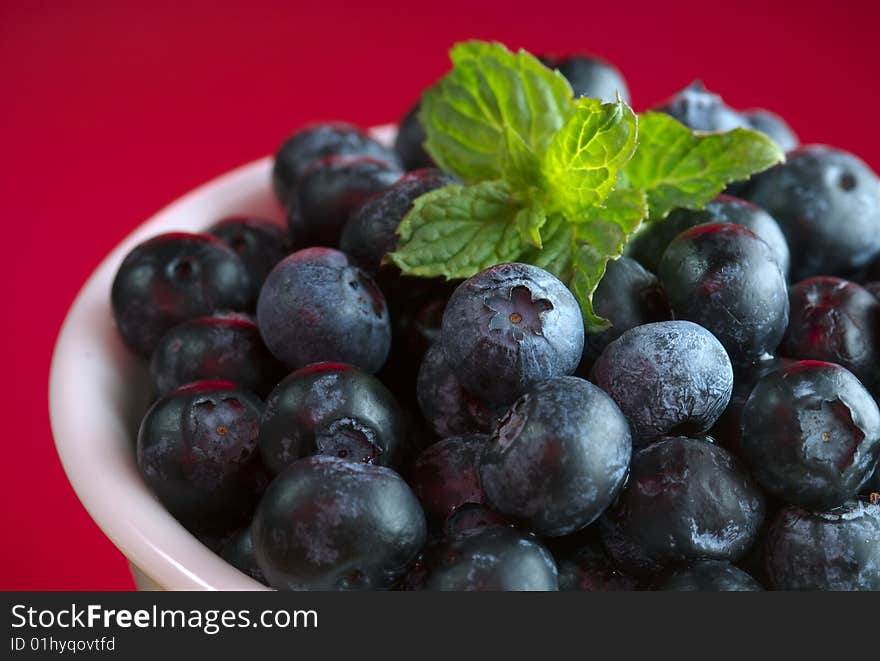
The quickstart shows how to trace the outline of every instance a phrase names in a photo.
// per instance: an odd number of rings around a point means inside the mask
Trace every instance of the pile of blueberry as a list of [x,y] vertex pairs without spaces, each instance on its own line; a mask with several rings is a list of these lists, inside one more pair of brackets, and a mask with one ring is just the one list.
[[[782,120],[766,111],[739,113],[697,84],[659,107],[694,129],[719,131],[745,125],[765,132],[788,151],[787,161],[720,196],[700,211],[679,210],[641,230],[609,268],[594,297],[595,310],[613,323],[607,331],[586,335],[579,305],[555,276],[528,264],[499,264],[461,283],[406,277],[382,258],[396,246],[395,228],[417,197],[454,180],[431,166],[415,111],[404,118],[393,150],[344,123],[314,125],[293,135],[276,154],[272,187],[288,212],[288,228],[259,218],[226,218],[202,234],[163,234],[143,243],[126,256],[112,287],[112,309],[125,345],[149,361],[157,399],[141,422],[136,461],[147,485],[180,522],[244,573],[277,589],[582,590],[653,589],[663,590],[880,590],[880,409],[880,180],[865,164],[849,153],[823,146],[802,146]],[[627,96],[619,72],[596,59],[544,58],[570,79],[576,93],[596,97]]]

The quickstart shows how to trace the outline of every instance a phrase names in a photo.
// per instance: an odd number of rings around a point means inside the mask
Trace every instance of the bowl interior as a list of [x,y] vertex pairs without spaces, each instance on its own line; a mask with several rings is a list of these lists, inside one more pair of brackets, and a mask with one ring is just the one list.
[[167,207],[132,233],[102,262],[79,293],[63,325],[53,356],[50,378],[50,416],[56,446],[69,479],[81,501],[103,531],[135,566],[163,587],[173,589],[263,589],[265,587],[228,565],[183,528],[157,501],[141,479],[135,463],[134,441],[139,423],[149,404],[151,395],[146,365],[125,348],[115,330],[108,296],[115,273],[126,254],[142,240],[166,231],[199,231],[227,215],[248,214],[284,222],[284,215],[270,189],[271,158],[264,158],[233,171],[197,189]]

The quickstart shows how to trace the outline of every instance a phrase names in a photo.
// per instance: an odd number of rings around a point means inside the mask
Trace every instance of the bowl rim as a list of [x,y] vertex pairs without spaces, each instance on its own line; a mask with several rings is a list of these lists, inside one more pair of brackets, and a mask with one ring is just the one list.
[[[143,367],[143,363],[124,348],[112,324],[94,327],[94,305],[108,312],[110,285],[122,260],[136,245],[160,233],[181,230],[179,218],[190,208],[211,207],[216,198],[238,200],[262,194],[258,215],[281,220],[285,215],[270,189],[273,156],[265,156],[214,177],[169,203],[130,232],[96,267],[79,290],[65,316],[53,350],[49,376],[49,417],[54,443],[70,485],[93,520],[136,569],[162,589],[187,590],[270,590],[222,559],[184,528],[159,502],[141,478],[132,454],[130,432],[119,415],[89,418],[88,411],[106,407],[106,402],[77,382],[77,369],[94,369],[93,354],[108,354],[108,344],[113,344],[120,360]],[[367,134],[390,149],[398,132],[395,123],[369,127]],[[186,231],[202,231],[217,215],[196,224]],[[68,396],[71,388],[79,388],[75,402]],[[92,407],[80,405],[80,400],[92,397]],[[223,208],[221,215],[235,215],[235,210]],[[66,425],[72,418],[75,422],[69,430]],[[95,433],[104,442],[94,443]],[[100,393],[111,398],[115,393]]]
[[[54,443],[66,475],[77,496],[95,523],[127,559],[163,588],[186,590],[264,590],[269,589],[228,564],[184,528],[159,502],[141,479],[131,455],[127,459],[122,452],[100,453],[108,449],[105,443],[90,444],[79,435],[95,432],[118,435],[124,429],[94,421],[72,430],[63,427],[77,412],[69,397],[70,373],[90,358],[88,350],[83,351],[82,334],[92,316],[91,305],[101,289],[109,304],[109,290],[106,286],[129,251],[147,238],[166,231],[180,230],[177,218],[188,207],[195,206],[231,186],[253,186],[268,179],[273,159],[267,156],[245,164],[212,179],[174,200],[135,228],[104,258],[79,290],[63,321],[53,351],[49,375],[49,416]],[[94,470],[119,469],[100,474],[96,480]],[[106,498],[109,489],[113,498]]]

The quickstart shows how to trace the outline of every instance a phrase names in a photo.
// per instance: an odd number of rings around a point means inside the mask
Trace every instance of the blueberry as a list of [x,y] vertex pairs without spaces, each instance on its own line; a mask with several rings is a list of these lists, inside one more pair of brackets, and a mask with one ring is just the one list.
[[557,568],[551,555],[535,537],[510,527],[496,525],[462,531],[429,545],[408,579],[409,588],[439,591],[554,591],[558,589]]
[[455,285],[438,279],[425,280],[420,278],[402,277],[381,278],[383,274],[389,275],[390,269],[382,269],[377,276],[377,280],[385,280],[380,286],[388,301],[392,328],[391,350],[385,365],[376,375],[411,411],[418,411],[417,382],[420,367],[429,348],[439,340],[443,311]]
[[600,519],[602,540],[613,560],[624,570],[640,576],[651,575],[666,569],[703,559],[736,561],[748,551],[758,534],[764,515],[764,501],[760,492],[732,455],[719,446],[696,439],[673,437],[656,442],[633,455],[629,480],[615,505]]
[[767,243],[771,250],[784,275],[789,274],[790,254],[787,242],[778,224],[766,211],[747,201],[726,195],[719,195],[711,201],[701,210],[677,209],[672,211],[669,216],[661,221],[649,223],[629,241],[626,248],[627,254],[651,271],[657,271],[662,256],[669,244],[681,233],[693,227],[708,223],[733,223],[750,230]]
[[586,542],[556,555],[559,575],[559,589],[565,591],[629,591],[638,589],[640,584],[637,579],[619,570],[610,559],[597,539]]
[[368,272],[373,273],[378,271],[384,256],[395,249],[397,244],[396,230],[400,222],[410,209],[416,198],[432,190],[445,186],[454,182],[453,178],[439,170],[433,169],[425,169],[410,172],[394,184],[370,198],[354,211],[345,226],[339,244],[342,251],[346,252],[355,263]]
[[576,377],[557,377],[534,387],[514,404],[500,423],[480,460],[480,478],[487,502],[501,513],[516,518],[540,535],[553,537],[565,535],[589,525],[610,505],[622,486],[626,476],[632,449],[632,441],[628,422],[612,399],[595,385]]
[[370,158],[345,156],[327,156],[311,164],[299,177],[288,211],[288,222],[294,245],[299,248],[313,246],[337,246],[344,227],[352,212],[370,197],[395,183],[405,173],[396,166],[387,161]]
[[737,112],[725,104],[719,95],[709,92],[701,81],[695,81],[653,109],[667,114],[695,131],[728,131],[736,128],[748,126],[746,119]]
[[220,554],[222,558],[242,572],[260,583],[268,584],[256,561],[251,528],[247,526],[235,534],[223,547]]
[[762,586],[746,572],[726,562],[720,561],[703,560],[692,564],[686,568],[676,571],[659,583],[655,589],[665,591],[716,592],[739,591],[763,591]]
[[880,301],[880,281],[871,281],[869,282],[865,282],[862,287]]
[[741,113],[750,129],[762,132],[774,141],[782,151],[787,152],[797,148],[799,143],[797,136],[781,117],[765,109],[755,109]]
[[376,372],[385,361],[390,349],[391,328],[384,296],[369,276],[349,262],[344,253],[328,248],[312,248],[299,251],[287,257],[272,270],[261,291],[257,307],[258,326],[268,349],[292,370],[315,362],[332,361],[351,363],[369,372]]
[[135,247],[124,259],[115,277],[111,292],[111,303],[117,328],[126,345],[141,356],[149,356],[164,333],[175,325],[192,318],[210,314],[217,310],[242,310],[246,308],[250,295],[250,284],[245,266],[236,253],[219,240],[209,235],[178,233],[170,233],[157,236]]
[[876,174],[861,160],[849,153],[821,145],[804,146],[789,153],[786,162],[755,176],[749,184],[744,196],[767,211],[776,219],[787,239],[792,255],[791,276],[794,281],[818,275],[850,276],[880,254],[880,183]]
[[839,508],[824,512],[811,512],[792,505],[779,513],[770,530],[765,547],[765,560],[768,576],[773,588],[779,590],[801,590],[880,591],[880,504],[871,504],[861,501],[851,501]]
[[659,276],[676,318],[693,321],[711,331],[726,349],[732,361],[739,364],[748,363],[766,357],[775,351],[786,330],[789,313],[789,301],[785,278],[768,245],[753,233],[742,226],[726,223],[713,223],[686,230],[670,243],[661,261]]
[[448,365],[464,387],[494,405],[506,405],[537,383],[556,376],[571,374],[578,365],[582,355],[584,338],[583,322],[579,306],[571,292],[554,275],[534,266],[514,263],[493,266],[477,274],[458,286],[450,299],[443,316],[441,341]]
[[249,217],[229,217],[213,225],[209,230],[211,234],[219,238],[238,254],[246,268],[251,285],[251,303],[255,305],[261,287],[270,271],[289,251],[289,242],[286,228],[271,220]]
[[880,464],[878,464],[877,468],[872,476],[865,485],[862,490],[862,494],[869,496],[873,494],[880,494]]
[[771,358],[748,365],[738,366],[734,371],[734,383],[730,401],[722,414],[708,432],[709,436],[738,457],[742,459],[741,436],[741,429],[742,411],[752,391],[759,380],[774,371],[797,362],[793,360],[784,358]]
[[426,135],[418,116],[421,103],[417,103],[411,108],[400,122],[394,145],[394,149],[407,171],[434,167],[433,161],[423,147],[426,140]]
[[189,528],[206,531],[239,524],[251,514],[265,483],[263,469],[257,449],[261,404],[254,396],[225,382],[203,381],[183,387],[158,400],[144,416],[137,438],[137,463],[143,478],[169,512]]
[[453,536],[462,531],[498,525],[513,525],[514,521],[483,504],[471,502],[466,502],[455,509],[447,518],[444,525],[444,531],[447,536]]
[[280,147],[275,157],[272,175],[273,188],[278,198],[285,207],[291,202],[299,177],[314,161],[327,156],[345,156],[368,157],[386,161],[395,165],[399,162],[396,154],[373,139],[356,127],[343,123],[324,123],[310,126],[295,133]]
[[781,354],[795,359],[812,359],[837,363],[854,373],[867,388],[876,392],[880,387],[880,376],[877,371],[877,365],[880,360],[880,301],[855,283],[832,277],[814,277],[799,283],[790,289],[791,317],[787,331],[779,348]]
[[733,370],[728,356],[720,342],[707,330],[689,321],[669,321],[643,325],[626,332],[606,347],[593,367],[592,380],[612,397],[632,425],[634,446],[642,446],[668,434],[705,432],[712,426],[728,404],[733,386]]
[[611,103],[616,102],[619,93],[620,99],[629,104],[631,101],[629,89],[620,71],[609,63],[598,57],[577,54],[563,57],[551,55],[544,55],[540,59],[549,68],[558,70],[568,81],[572,88],[575,97],[581,96],[600,99],[604,102]]
[[437,523],[443,523],[458,508],[466,503],[482,504],[484,500],[478,472],[479,458],[488,444],[488,436],[476,434],[462,436],[450,437],[428,447],[417,458],[409,474],[409,483],[422,505],[428,520]]
[[240,387],[265,397],[286,373],[264,345],[256,325],[249,317],[237,313],[192,319],[174,327],[162,336],[152,356],[150,368],[156,392],[160,397],[185,384],[202,380],[219,380],[233,382]]
[[471,433],[485,433],[491,431],[494,425],[493,409],[477,396],[465,390],[447,365],[441,345],[437,343],[430,348],[424,358],[418,375],[417,386],[418,403],[422,413],[434,432],[441,438]]
[[252,526],[253,541],[258,565],[273,588],[289,590],[357,590],[389,588],[406,572],[426,541],[425,518],[418,501],[400,476],[386,467],[355,463],[328,456],[314,456],[293,463],[271,483],[257,509]]
[[765,490],[789,503],[816,509],[829,509],[840,505],[857,494],[873,473],[880,456],[880,411],[871,395],[849,371],[835,364],[816,361],[802,361],[771,372],[757,383],[742,412],[742,450],[755,478]]
[[289,464],[303,457],[315,454],[329,455],[355,462],[396,466],[403,455],[406,431],[402,414],[393,396],[376,378],[350,365],[331,363],[318,363],[293,372],[274,389],[267,399],[260,430],[260,451],[267,467],[274,473],[279,473]]
[[585,335],[584,357],[593,361],[608,344],[616,339],[624,332],[634,327],[648,323],[668,320],[672,317],[667,297],[655,275],[647,271],[635,260],[625,257],[621,257],[608,263],[603,277],[593,295],[593,306],[596,313],[611,322],[611,327],[604,331]]

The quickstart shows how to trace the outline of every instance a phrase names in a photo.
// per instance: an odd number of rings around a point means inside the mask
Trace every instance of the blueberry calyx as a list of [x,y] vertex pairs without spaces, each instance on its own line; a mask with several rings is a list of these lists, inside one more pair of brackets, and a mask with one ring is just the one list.
[[492,331],[500,331],[504,334],[508,334],[513,341],[522,342],[528,333],[539,336],[543,336],[543,314],[553,309],[552,303],[546,299],[534,299],[532,293],[528,287],[520,285],[511,288],[509,297],[493,296],[488,299],[485,304],[488,309],[495,313],[491,318],[487,328]]

